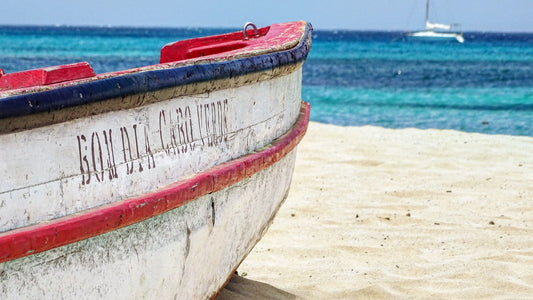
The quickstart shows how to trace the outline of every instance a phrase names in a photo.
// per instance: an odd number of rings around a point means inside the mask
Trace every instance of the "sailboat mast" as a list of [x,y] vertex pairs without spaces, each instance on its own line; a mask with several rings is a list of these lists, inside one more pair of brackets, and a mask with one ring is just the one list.
[[429,12],[430,0],[426,0],[426,9],[425,20],[425,24],[427,24],[429,20]]

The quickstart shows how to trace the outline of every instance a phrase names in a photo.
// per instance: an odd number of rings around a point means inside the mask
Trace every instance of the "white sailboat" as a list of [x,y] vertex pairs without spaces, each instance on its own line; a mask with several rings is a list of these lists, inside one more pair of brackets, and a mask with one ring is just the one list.
[[451,25],[430,22],[429,18],[430,0],[426,0],[425,30],[417,32],[410,33],[406,36],[413,38],[431,40],[455,40],[460,43],[464,43],[464,38],[462,33],[448,32],[452,29]]

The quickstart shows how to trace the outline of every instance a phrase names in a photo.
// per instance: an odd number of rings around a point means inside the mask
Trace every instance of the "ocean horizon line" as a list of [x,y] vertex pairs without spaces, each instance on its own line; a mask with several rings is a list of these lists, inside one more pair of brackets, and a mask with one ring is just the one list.
[[[142,25],[120,25],[104,24],[100,25],[92,24],[0,24],[0,28],[72,28],[89,29],[93,28],[102,29],[136,29],[173,30],[184,30],[222,30],[239,31],[243,29],[239,27],[223,26],[192,26]],[[376,29],[374,28],[368,29],[326,28],[314,27],[314,33],[316,34],[321,32],[334,33],[348,33],[352,32],[359,33],[379,33],[402,34],[422,30],[421,28],[403,29]],[[500,31],[486,30],[488,31],[478,30],[456,30],[459,32],[466,34],[476,34],[519,35],[533,35],[533,31],[508,31],[504,30]],[[271,24],[256,24],[260,27],[265,27]]]

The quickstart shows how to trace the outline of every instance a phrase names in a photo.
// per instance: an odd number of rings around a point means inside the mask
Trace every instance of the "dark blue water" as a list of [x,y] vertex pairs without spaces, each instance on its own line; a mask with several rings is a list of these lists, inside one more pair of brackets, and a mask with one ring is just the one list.
[[[465,44],[451,42],[430,43],[404,40],[399,32],[315,31],[312,50],[304,66],[303,98],[312,104],[311,120],[342,125],[373,125],[391,128],[403,128],[408,127],[450,129],[472,132],[533,136],[533,34],[465,33]],[[9,72],[87,60],[98,73],[158,63],[160,48],[167,43],[177,40],[226,32],[229,30],[196,28],[182,29],[158,28],[16,27],[0,27],[0,67]]]

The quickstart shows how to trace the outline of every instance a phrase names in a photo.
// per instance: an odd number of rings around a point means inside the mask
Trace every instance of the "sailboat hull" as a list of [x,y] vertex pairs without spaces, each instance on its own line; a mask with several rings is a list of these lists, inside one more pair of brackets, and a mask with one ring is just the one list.
[[436,41],[434,42],[443,41],[456,41],[460,43],[464,43],[464,38],[462,34],[454,33],[447,33],[431,31],[419,31],[421,32],[416,32],[408,34],[407,37],[412,38],[417,40],[430,41]]

